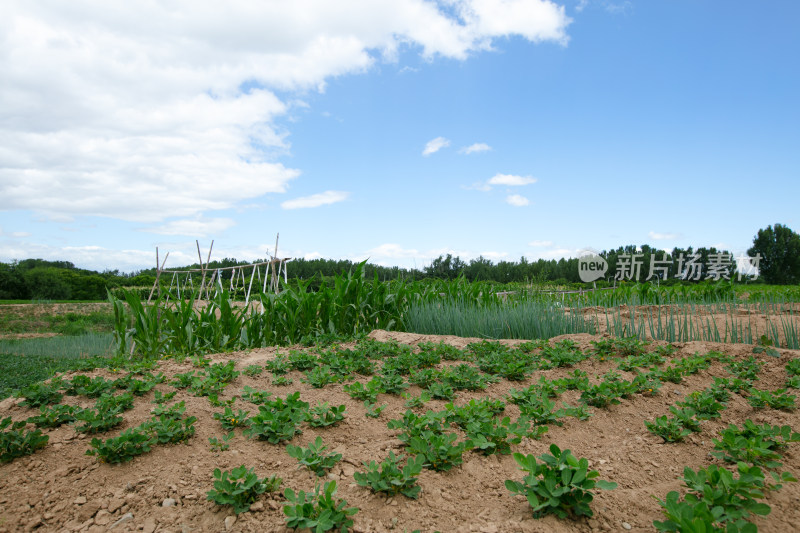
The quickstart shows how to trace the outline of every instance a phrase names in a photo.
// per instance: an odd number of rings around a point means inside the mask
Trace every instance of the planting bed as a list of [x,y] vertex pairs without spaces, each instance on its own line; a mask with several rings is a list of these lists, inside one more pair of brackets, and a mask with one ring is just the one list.
[[[647,430],[645,422],[670,413],[669,408],[713,384],[713,377],[732,378],[725,356],[738,363],[754,356],[762,365],[752,386],[771,391],[785,387],[787,362],[800,357],[800,351],[778,349],[779,357],[753,353],[753,345],[696,342],[674,343],[674,354],[664,349],[666,361],[658,366],[662,371],[679,359],[716,352],[722,355],[707,358],[708,367],[683,376],[680,383],[665,381],[651,392],[648,386],[605,407],[589,407],[590,418],[563,416],[538,438],[524,437],[510,451],[539,456],[549,452],[552,443],[584,459],[600,478],[618,484],[614,490],[597,490],[590,507],[595,515],[581,518],[533,517],[528,500],[507,490],[505,480],[522,481],[523,474],[512,455],[464,451],[462,463],[446,471],[422,470],[418,477],[418,499],[399,494],[389,497],[357,484],[355,474],[366,471],[365,462],[385,460],[390,454],[409,456],[398,429],[389,429],[386,422],[402,419],[408,409],[401,395],[381,393],[370,410],[386,405],[377,418],[367,416],[368,407],[343,389],[357,381],[365,385],[372,377],[353,373],[352,378],[315,388],[308,381],[324,382],[324,376],[310,377],[298,370],[288,370],[289,385],[273,385],[274,372],[258,369],[291,349],[275,348],[208,356],[211,364],[235,361],[235,371],[252,370],[234,377],[217,396],[220,403],[239,395],[231,409],[248,411],[251,419],[260,409],[242,397],[246,388],[270,392],[269,401],[295,393],[312,408],[322,402],[346,407],[343,421],[331,426],[312,427],[307,420],[298,424],[302,432],[278,444],[244,435],[247,427],[236,428],[224,451],[212,449],[209,437],[223,444],[222,406],[214,406],[207,396],[195,396],[200,387],[176,389],[177,375],[210,371],[196,360],[163,360],[147,372],[165,377],[155,388],[134,397],[133,407],[121,413],[123,422],[111,430],[93,435],[79,434],[71,424],[41,431],[50,439],[42,449],[0,466],[0,532],[7,531],[129,531],[287,531],[284,489],[313,491],[316,484],[337,481],[336,498],[359,510],[352,518],[354,531],[480,531],[484,532],[547,531],[656,531],[652,521],[665,519],[658,502],[671,491],[687,492],[681,480],[684,467],[731,466],[710,455],[720,431],[732,423],[742,426],[747,418],[757,424],[786,425],[800,431],[799,411],[752,407],[745,396],[733,392],[718,417],[701,421],[699,430],[671,444]],[[453,401],[457,407],[473,399],[502,400],[512,423],[521,415],[520,406],[510,401],[511,390],[520,391],[540,381],[572,377],[576,369],[587,373],[590,384],[598,384],[609,371],[619,372],[619,380],[631,382],[636,372],[618,369],[619,355],[598,354],[596,342],[610,343],[610,337],[577,334],[550,339],[550,347],[569,339],[576,347],[561,353],[582,354],[573,365],[533,370],[521,381],[499,380],[478,391],[459,390]],[[86,453],[95,437],[99,442],[143,426],[152,416],[156,398],[177,390],[176,396],[163,404],[185,403],[184,419],[195,416],[194,433],[183,443],[152,444],[149,451],[119,464],[110,464]],[[244,464],[262,478],[276,476],[283,479],[279,490],[262,493],[248,511],[235,515],[233,507],[208,501],[206,493],[214,488],[214,469],[228,471]],[[786,482],[780,490],[768,491],[762,501],[772,507],[769,516],[750,517],[762,532],[794,531],[800,521],[800,483]],[[287,445],[309,447],[318,436],[331,452],[343,457],[321,478],[287,453]],[[478,339],[374,331],[369,337],[381,342],[394,341],[417,348],[420,343],[444,343],[464,350]],[[25,407],[17,397],[0,402],[0,420],[23,421],[40,413],[38,408]],[[800,443],[791,443],[783,450],[780,470],[800,475]],[[581,390],[564,390],[557,395],[556,405],[581,406]],[[88,409],[98,400],[81,394],[60,398],[60,403]],[[428,411],[445,411],[448,401],[433,399],[411,410],[419,416]],[[127,371],[100,370],[84,374],[114,380],[128,375]],[[465,360],[442,360],[432,368],[439,369],[465,364]],[[467,433],[453,425],[447,430],[463,442]],[[418,397],[423,389],[412,383],[405,392]],[[374,358],[376,371],[393,357]],[[648,353],[667,343],[657,342],[644,347]],[[535,361],[542,351],[528,346]],[[524,341],[501,341],[503,345],[518,346]],[[63,376],[65,382],[76,377],[77,372]]]

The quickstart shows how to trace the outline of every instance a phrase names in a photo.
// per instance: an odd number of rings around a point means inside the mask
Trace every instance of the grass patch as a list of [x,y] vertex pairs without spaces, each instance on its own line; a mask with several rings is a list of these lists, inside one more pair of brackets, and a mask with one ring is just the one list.
[[113,352],[113,336],[108,333],[90,333],[85,335],[12,340],[0,340],[0,367],[3,371],[0,375],[0,400],[10,396],[14,390],[52,377],[55,373],[73,370],[84,370],[108,366],[110,357]]

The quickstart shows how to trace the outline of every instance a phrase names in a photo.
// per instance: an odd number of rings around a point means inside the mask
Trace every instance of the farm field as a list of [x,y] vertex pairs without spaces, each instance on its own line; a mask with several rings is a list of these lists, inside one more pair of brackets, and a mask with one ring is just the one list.
[[[87,409],[96,406],[103,393],[134,394],[119,424],[103,432],[88,433],[89,418],[41,431],[49,438],[43,449],[0,466],[0,530],[113,531],[287,531],[286,490],[313,492],[315,486],[336,481],[335,499],[344,499],[354,510],[352,531],[656,531],[653,522],[666,520],[658,503],[674,490],[685,496],[684,466],[696,470],[713,465],[735,469],[714,446],[730,423],[743,428],[747,419],[758,425],[800,427],[800,415],[792,408],[794,392],[765,394],[797,383],[797,349],[754,349],[754,345],[697,341],[648,344],[583,333],[558,336],[546,342],[511,340],[490,343],[477,339],[375,330],[365,340],[330,346],[267,348],[158,361],[128,378],[129,371],[109,369],[69,373],[51,387],[29,389],[30,402],[54,393],[48,400]],[[600,479],[618,484],[613,490],[596,490],[591,517],[534,517],[529,502],[506,487],[506,480],[521,482],[524,475],[510,451],[541,456],[554,444],[587,461]],[[428,456],[426,463],[453,467],[443,472],[424,467],[404,488],[408,495],[387,496],[357,482],[367,463],[384,461],[392,453],[406,460],[425,446],[422,441],[440,433],[455,435],[454,443],[471,442],[447,458]],[[237,515],[230,505],[219,505],[206,498],[214,486],[214,469],[231,470],[244,464],[260,478],[281,477],[280,487],[257,497],[250,510]],[[764,491],[769,515],[748,517],[762,531],[792,531],[800,518],[798,483],[784,482],[779,490]],[[644,425],[689,404],[695,406],[694,431],[685,431],[680,442],[667,442]],[[340,459],[318,476],[289,455],[286,445],[310,447],[318,437]],[[135,429],[180,443],[151,443],[146,454],[113,450],[103,442]],[[764,468],[767,484],[774,482],[769,472],[800,472],[799,443],[789,443],[780,450],[781,467]],[[41,413],[15,397],[0,402],[0,420],[24,421]],[[153,429],[160,412],[162,420],[182,420],[166,432]],[[275,427],[270,416],[282,410],[295,413]],[[75,379],[78,374],[106,380]]]

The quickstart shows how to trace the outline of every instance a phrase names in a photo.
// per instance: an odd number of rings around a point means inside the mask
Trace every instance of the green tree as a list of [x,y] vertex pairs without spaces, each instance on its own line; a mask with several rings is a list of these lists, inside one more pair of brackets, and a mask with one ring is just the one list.
[[778,224],[759,230],[753,241],[753,245],[748,251],[748,256],[755,257],[758,253],[760,257],[758,265],[761,277],[769,284],[795,284],[800,283],[800,236],[785,225]]

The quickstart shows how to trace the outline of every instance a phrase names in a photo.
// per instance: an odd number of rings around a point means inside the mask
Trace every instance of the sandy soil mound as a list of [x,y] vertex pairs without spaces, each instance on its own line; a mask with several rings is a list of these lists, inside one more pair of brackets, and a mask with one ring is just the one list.
[[[730,423],[741,424],[747,417],[758,423],[787,424],[800,430],[800,413],[753,409],[744,399],[734,394],[720,419],[703,422],[702,431],[680,443],[666,444],[646,430],[643,421],[668,413],[668,407],[691,392],[709,386],[713,377],[729,375],[719,363],[676,384],[665,383],[657,396],[638,396],[606,409],[593,409],[594,415],[585,421],[567,417],[561,427],[552,425],[541,440],[526,439],[513,450],[538,455],[546,453],[551,442],[572,450],[576,457],[586,457],[603,478],[620,484],[614,491],[599,491],[592,506],[596,516],[588,520],[533,519],[527,502],[504,488],[505,480],[523,478],[511,456],[484,456],[468,451],[463,465],[443,474],[424,470],[418,481],[423,490],[417,501],[400,496],[389,500],[355,484],[353,474],[368,460],[382,461],[390,451],[403,452],[396,430],[387,429],[386,422],[406,411],[402,397],[381,394],[378,403],[388,405],[378,420],[366,417],[363,403],[351,399],[337,383],[317,390],[302,382],[299,371],[288,374],[295,382],[287,387],[272,386],[267,371],[255,378],[242,375],[226,388],[222,400],[239,394],[245,385],[268,391],[281,398],[294,391],[313,406],[320,401],[347,405],[345,421],[336,427],[314,429],[307,426],[290,443],[306,446],[319,435],[330,448],[342,454],[343,460],[328,477],[339,480],[338,496],[357,508],[354,530],[361,532],[406,531],[478,532],[654,531],[652,521],[663,517],[653,495],[663,499],[669,490],[681,490],[680,476],[684,466],[697,468],[711,464],[712,439]],[[228,451],[214,453],[207,440],[225,433],[212,416],[223,409],[210,406],[208,399],[181,390],[174,401],[186,401],[186,413],[197,417],[196,434],[187,444],[159,446],[123,465],[104,465],[86,454],[90,438],[76,433],[69,425],[46,431],[51,441],[41,452],[0,466],[0,532],[47,531],[285,531],[282,489],[313,490],[316,477],[287,455],[284,446],[244,438],[239,429]],[[253,510],[235,517],[230,509],[205,500],[214,468],[229,469],[243,464],[254,468],[260,477],[276,474],[284,480],[279,494],[263,495]],[[770,516],[754,520],[762,532],[794,531],[800,521],[800,483],[788,483],[778,492],[769,493],[766,502],[773,508]],[[535,372],[526,382],[501,381],[478,393],[459,392],[456,404],[480,397],[502,399],[511,388],[522,389],[543,375],[550,379],[566,376],[575,368]],[[800,352],[781,350],[781,359],[759,355],[764,364],[757,387],[771,390],[784,386],[786,360],[800,356]],[[677,357],[717,349],[741,359],[752,354],[750,346],[694,342],[678,344]],[[427,341],[441,341],[460,347],[479,340],[377,331],[370,336],[383,341],[390,339],[413,345]],[[272,348],[249,352],[214,355],[214,363],[235,359],[238,370],[273,359],[280,350]],[[136,399],[135,408],[125,413],[123,426],[102,436],[111,437],[150,418],[152,392]],[[0,416],[23,420],[36,412],[19,406],[15,398],[0,402]],[[591,358],[576,366],[594,376],[617,367],[613,362]],[[800,444],[792,444],[784,457],[784,468],[800,476]],[[168,377],[194,369],[189,362],[162,361],[157,369]],[[566,335],[587,350],[595,335]],[[93,402],[82,397],[65,397],[65,402],[88,407]],[[568,390],[560,399],[576,406],[579,393]],[[446,402],[430,401],[425,409],[442,410]],[[250,409],[252,415],[258,410],[240,399],[234,408]],[[506,413],[513,418],[519,415],[518,407],[508,404]],[[174,389],[166,382],[156,387],[164,393]],[[111,378],[120,376],[106,370],[93,373]],[[409,393],[419,395],[419,387],[411,386]]]

